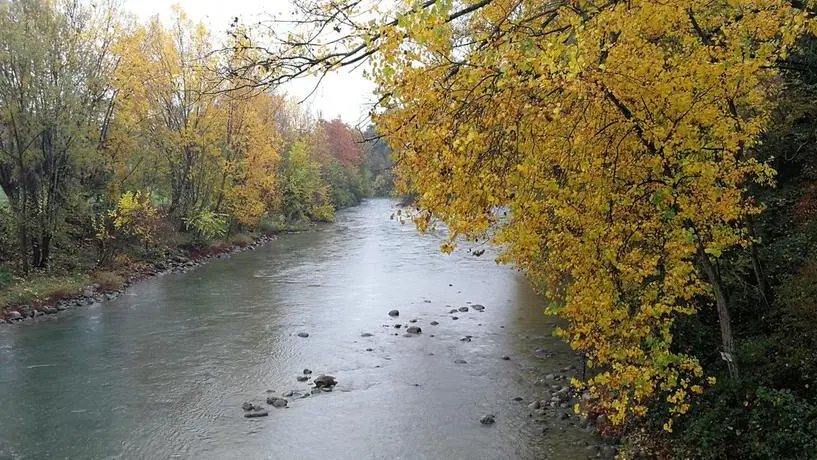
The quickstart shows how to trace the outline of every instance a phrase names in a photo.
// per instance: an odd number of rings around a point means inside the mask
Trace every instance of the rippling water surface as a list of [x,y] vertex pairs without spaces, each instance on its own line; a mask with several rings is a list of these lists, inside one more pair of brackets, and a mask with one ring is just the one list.
[[[525,404],[537,395],[536,376],[575,363],[567,348],[551,336],[552,322],[542,314],[543,302],[513,268],[495,265],[490,250],[477,259],[463,250],[447,256],[439,253],[440,235],[422,235],[389,219],[395,205],[390,200],[372,200],[338,214],[336,223],[305,233],[284,235],[264,248],[219,260],[185,274],[168,275],[138,284],[117,300],[17,326],[0,326],[0,458],[143,458],[422,459],[583,458],[582,449],[571,446],[589,435],[577,428],[553,428],[542,434],[542,425],[531,422]],[[262,402],[270,390],[276,394],[309,386],[294,379],[306,368],[338,378],[336,391],[290,402],[290,408],[271,410],[269,418],[245,419],[240,406],[243,401]],[[406,338],[391,326],[416,318],[424,333]],[[468,302],[486,305],[486,311],[461,313],[455,321],[447,311]],[[544,346],[556,354],[545,361],[534,357],[533,351]],[[486,413],[496,413],[497,424],[483,427],[477,420]],[[387,317],[388,310],[400,309],[399,319]],[[471,343],[458,341],[465,335],[473,335]]]

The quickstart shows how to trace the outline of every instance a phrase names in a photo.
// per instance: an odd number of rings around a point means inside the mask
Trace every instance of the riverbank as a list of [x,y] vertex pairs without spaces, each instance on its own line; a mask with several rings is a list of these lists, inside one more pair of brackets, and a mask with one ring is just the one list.
[[56,276],[52,275],[35,276],[28,280],[20,280],[4,292],[0,292],[0,324],[24,322],[41,316],[57,314],[68,309],[91,305],[119,297],[130,287],[143,280],[172,273],[187,272],[212,260],[229,256],[236,253],[255,249],[277,239],[279,234],[305,231],[317,224],[311,223],[263,233],[241,233],[216,241],[203,248],[190,248],[176,247],[170,256],[148,261],[125,264],[105,270]]

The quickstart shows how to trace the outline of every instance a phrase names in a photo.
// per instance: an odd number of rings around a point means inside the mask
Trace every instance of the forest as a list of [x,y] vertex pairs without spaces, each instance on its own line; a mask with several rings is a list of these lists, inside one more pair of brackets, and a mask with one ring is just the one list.
[[232,77],[223,69],[252,58],[251,51],[237,48],[240,32],[214,34],[176,8],[170,21],[162,22],[158,16],[144,23],[128,17],[112,3],[28,1],[0,2],[0,214],[0,307],[69,294],[91,279],[116,289],[122,281],[117,273],[135,264],[163,259],[178,253],[251,242],[256,235],[301,227],[311,221],[331,221],[335,210],[356,204],[364,197],[391,192],[391,154],[370,126],[362,132],[340,121],[315,118],[305,106],[271,89],[244,86],[247,73]]

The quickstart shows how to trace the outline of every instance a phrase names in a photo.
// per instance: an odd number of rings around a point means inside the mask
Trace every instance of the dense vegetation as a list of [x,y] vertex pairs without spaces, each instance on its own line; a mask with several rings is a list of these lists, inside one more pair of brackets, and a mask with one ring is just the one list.
[[786,0],[658,1],[403,0],[388,14],[375,2],[299,1],[301,33],[278,37],[278,48],[254,63],[268,70],[258,82],[272,85],[306,71],[328,71],[370,58],[381,99],[375,122],[396,152],[400,190],[418,196],[412,219],[422,231],[443,220],[452,235],[442,250],[454,250],[457,238],[489,240],[506,249],[498,261],[516,263],[553,302],[547,310],[568,320],[562,336],[586,357],[590,373],[575,385],[587,395],[578,411],[606,414],[600,430],[622,432],[655,455],[688,458],[811,458],[817,455],[817,248],[815,134],[817,57],[813,33],[817,30],[812,2]]
[[391,153],[378,141],[364,142],[364,136],[339,120],[315,120],[298,105],[266,88],[262,90],[242,85],[251,71],[232,75],[224,70],[253,58],[252,51],[241,47],[243,33],[236,27],[229,36],[212,37],[203,25],[192,22],[178,8],[167,25],[156,18],[142,25],[110,5],[67,1],[0,1],[0,268],[0,311],[7,304],[72,293],[94,272],[107,273],[138,262],[163,259],[181,247],[194,251],[211,245],[247,242],[256,234],[331,219],[336,209],[357,204],[364,196],[391,192]]

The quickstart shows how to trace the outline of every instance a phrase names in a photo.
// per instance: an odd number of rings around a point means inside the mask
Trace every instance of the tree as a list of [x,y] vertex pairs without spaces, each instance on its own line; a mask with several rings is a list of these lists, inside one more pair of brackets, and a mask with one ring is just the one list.
[[113,18],[117,12],[108,5],[98,9],[87,7],[79,2],[52,2],[40,0],[22,0],[0,3],[0,64],[0,185],[8,197],[16,220],[20,260],[23,272],[27,274],[30,267],[45,268],[49,260],[52,241],[72,203],[82,171],[94,168],[96,149],[110,87],[109,75],[115,64],[110,52],[113,41]]
[[139,123],[139,133],[158,156],[163,168],[158,171],[166,179],[162,193],[169,201],[169,214],[180,225],[183,219],[212,205],[217,196],[220,173],[221,143],[223,139],[225,116],[218,108],[218,93],[220,81],[212,69],[216,68],[216,59],[213,53],[208,32],[202,24],[195,24],[179,9],[175,7],[172,26],[166,29],[156,17],[145,27],[138,27],[121,47],[122,61],[119,67],[117,85],[119,96],[118,110]]
[[[319,73],[353,64],[377,53],[372,72],[382,99],[374,121],[398,153],[398,182],[404,192],[418,191],[416,225],[425,231],[437,217],[446,223],[452,240],[442,248],[450,251],[457,237],[488,239],[506,248],[499,261],[517,263],[554,301],[552,309],[570,321],[562,334],[588,357],[588,365],[599,370],[584,384],[617,425],[631,415],[645,415],[648,403],[661,395],[670,403],[670,417],[687,411],[689,395],[702,392],[702,369],[696,358],[676,350],[671,332],[676,317],[695,313],[700,298],[714,298],[719,315],[723,355],[733,376],[739,375],[729,314],[730,299],[722,281],[718,261],[725,249],[751,244],[743,224],[760,211],[744,193],[749,184],[771,184],[775,171],[752,156],[780,87],[776,64],[800,35],[815,27],[807,14],[784,0],[656,2],[645,1],[561,2],[487,0],[465,3],[400,1],[397,13],[362,26],[354,20],[368,4],[361,2],[312,2],[301,9],[313,19],[302,33],[280,39],[281,50],[262,64],[272,69],[263,82],[280,82],[309,70]],[[341,38],[316,34],[321,28],[353,30]],[[507,207],[507,218],[496,209]]]

